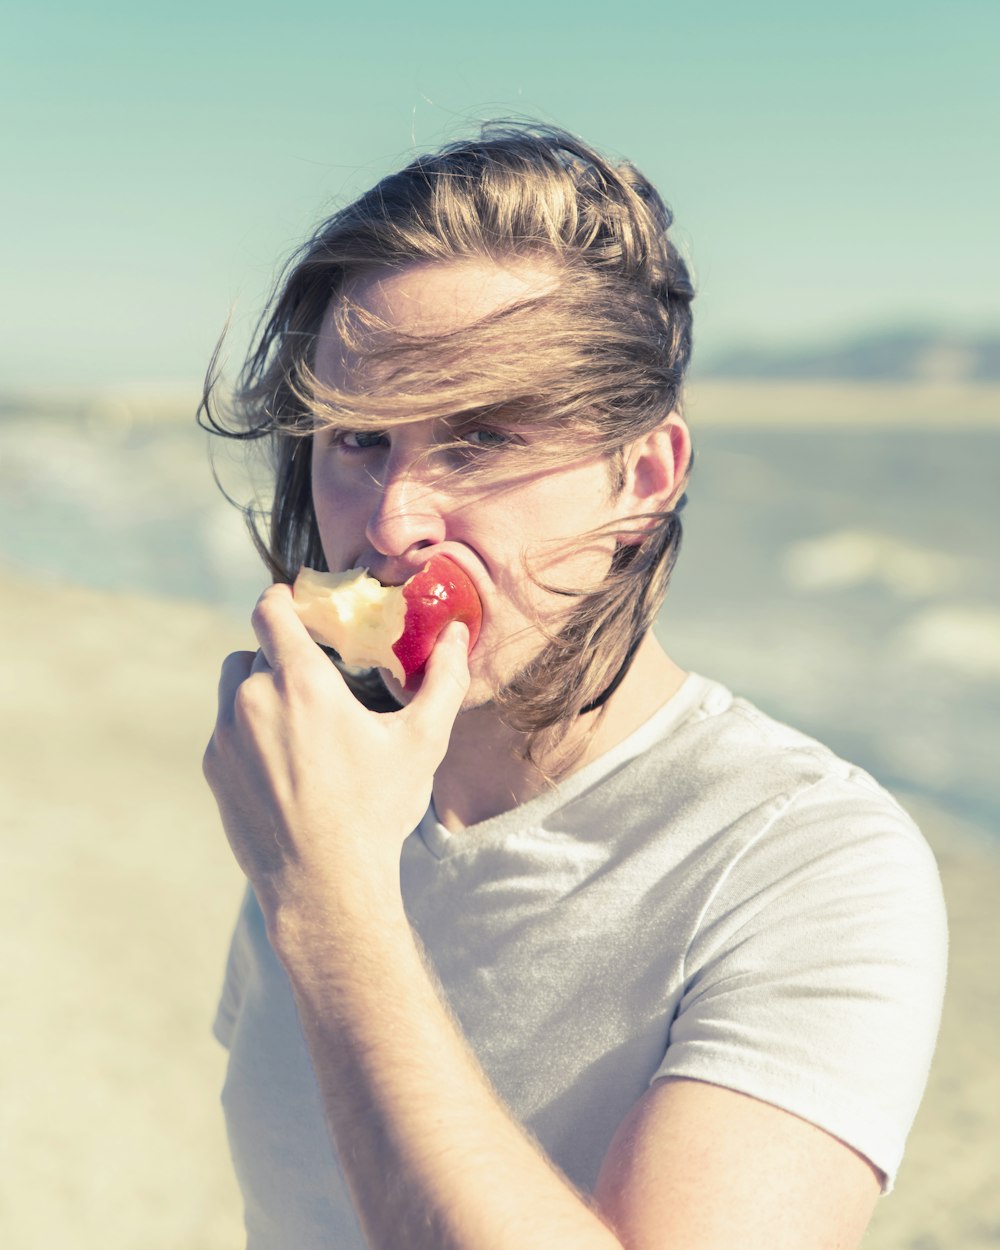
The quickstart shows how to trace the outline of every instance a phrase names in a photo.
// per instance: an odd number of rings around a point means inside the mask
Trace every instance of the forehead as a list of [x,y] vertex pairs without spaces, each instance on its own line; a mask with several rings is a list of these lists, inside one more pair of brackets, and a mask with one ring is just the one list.
[[[522,300],[549,291],[556,280],[552,271],[538,264],[514,261],[505,265],[486,260],[470,260],[450,263],[420,263],[398,270],[380,269],[351,282],[345,296],[378,329],[362,331],[362,337],[371,333],[374,342],[395,332],[405,336],[440,335],[464,328]],[[343,298],[338,295],[329,304],[317,337],[314,366],[318,379],[344,386],[352,360],[342,341],[335,318]]]

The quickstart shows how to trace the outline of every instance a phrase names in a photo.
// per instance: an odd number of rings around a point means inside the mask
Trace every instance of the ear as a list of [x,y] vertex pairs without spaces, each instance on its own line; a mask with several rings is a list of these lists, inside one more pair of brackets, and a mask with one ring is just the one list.
[[[622,518],[669,511],[681,496],[685,487],[691,461],[691,437],[685,421],[679,413],[672,412],[662,424],[624,449],[624,485],[617,500]],[[617,538],[622,544],[635,545],[641,542],[648,531],[648,525],[637,522],[620,533]]]

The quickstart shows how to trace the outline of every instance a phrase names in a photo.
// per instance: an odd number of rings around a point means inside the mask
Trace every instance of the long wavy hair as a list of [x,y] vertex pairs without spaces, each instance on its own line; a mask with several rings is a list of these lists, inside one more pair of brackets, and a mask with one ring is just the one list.
[[[500,413],[505,426],[522,422],[547,430],[544,455],[555,464],[578,457],[582,439],[607,455],[613,488],[619,486],[625,448],[682,407],[682,383],[691,352],[693,286],[685,263],[668,235],[673,216],[649,181],[630,164],[610,161],[568,132],[537,125],[489,123],[478,137],[420,156],[322,223],[291,260],[258,327],[232,400],[219,402],[215,358],[209,370],[199,419],[206,428],[225,437],[268,442],[274,499],[265,513],[249,506],[245,513],[256,545],[274,580],[292,581],[300,566],[326,567],[311,498],[311,442],[317,425],[374,430],[445,413],[458,419]],[[558,632],[550,632],[540,655],[495,696],[507,723],[524,734],[526,759],[548,758],[576,716],[601,706],[621,679],[661,605],[680,545],[684,482],[667,511],[636,519],[636,539],[618,547],[606,579],[596,588],[549,587],[574,600]],[[554,276],[544,289],[460,330],[435,335],[381,337],[351,297],[352,283],[374,271],[465,260],[533,264]],[[339,332],[359,362],[348,393],[320,385],[312,371],[316,334],[333,303]],[[355,687],[378,707],[378,683],[368,680]]]

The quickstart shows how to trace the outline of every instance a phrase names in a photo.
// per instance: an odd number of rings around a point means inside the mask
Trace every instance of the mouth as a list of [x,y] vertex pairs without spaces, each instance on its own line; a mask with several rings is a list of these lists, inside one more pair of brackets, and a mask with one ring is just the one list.
[[401,584],[390,590],[391,583],[371,583],[384,587],[379,593],[380,601],[392,609],[390,641],[392,655],[397,663],[389,662],[397,679],[402,679],[408,692],[416,689],[415,679],[421,676],[442,631],[453,621],[459,621],[467,627],[470,654],[478,641],[483,617],[482,602],[474,582],[461,565],[443,552],[437,552]]
[[457,570],[462,581],[466,582],[478,601],[483,621],[487,615],[487,596],[480,587],[479,571],[470,569],[469,562],[462,558],[462,553],[449,549],[436,550],[420,563],[402,568],[398,565],[386,565],[383,561],[381,569],[379,558],[367,559],[359,556],[352,569],[363,569],[383,587],[397,589],[404,586],[425,571],[432,562],[442,558]]

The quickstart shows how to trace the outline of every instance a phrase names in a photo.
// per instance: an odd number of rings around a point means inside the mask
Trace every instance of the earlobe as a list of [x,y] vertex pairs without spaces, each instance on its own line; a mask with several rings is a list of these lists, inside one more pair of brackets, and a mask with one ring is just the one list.
[[[686,483],[691,459],[691,440],[689,430],[682,416],[674,412],[659,426],[637,440],[625,450],[625,485],[621,495],[626,515],[643,516],[670,511],[682,494]],[[618,540],[627,544],[636,544],[642,541],[648,531],[645,526],[621,532]]]

